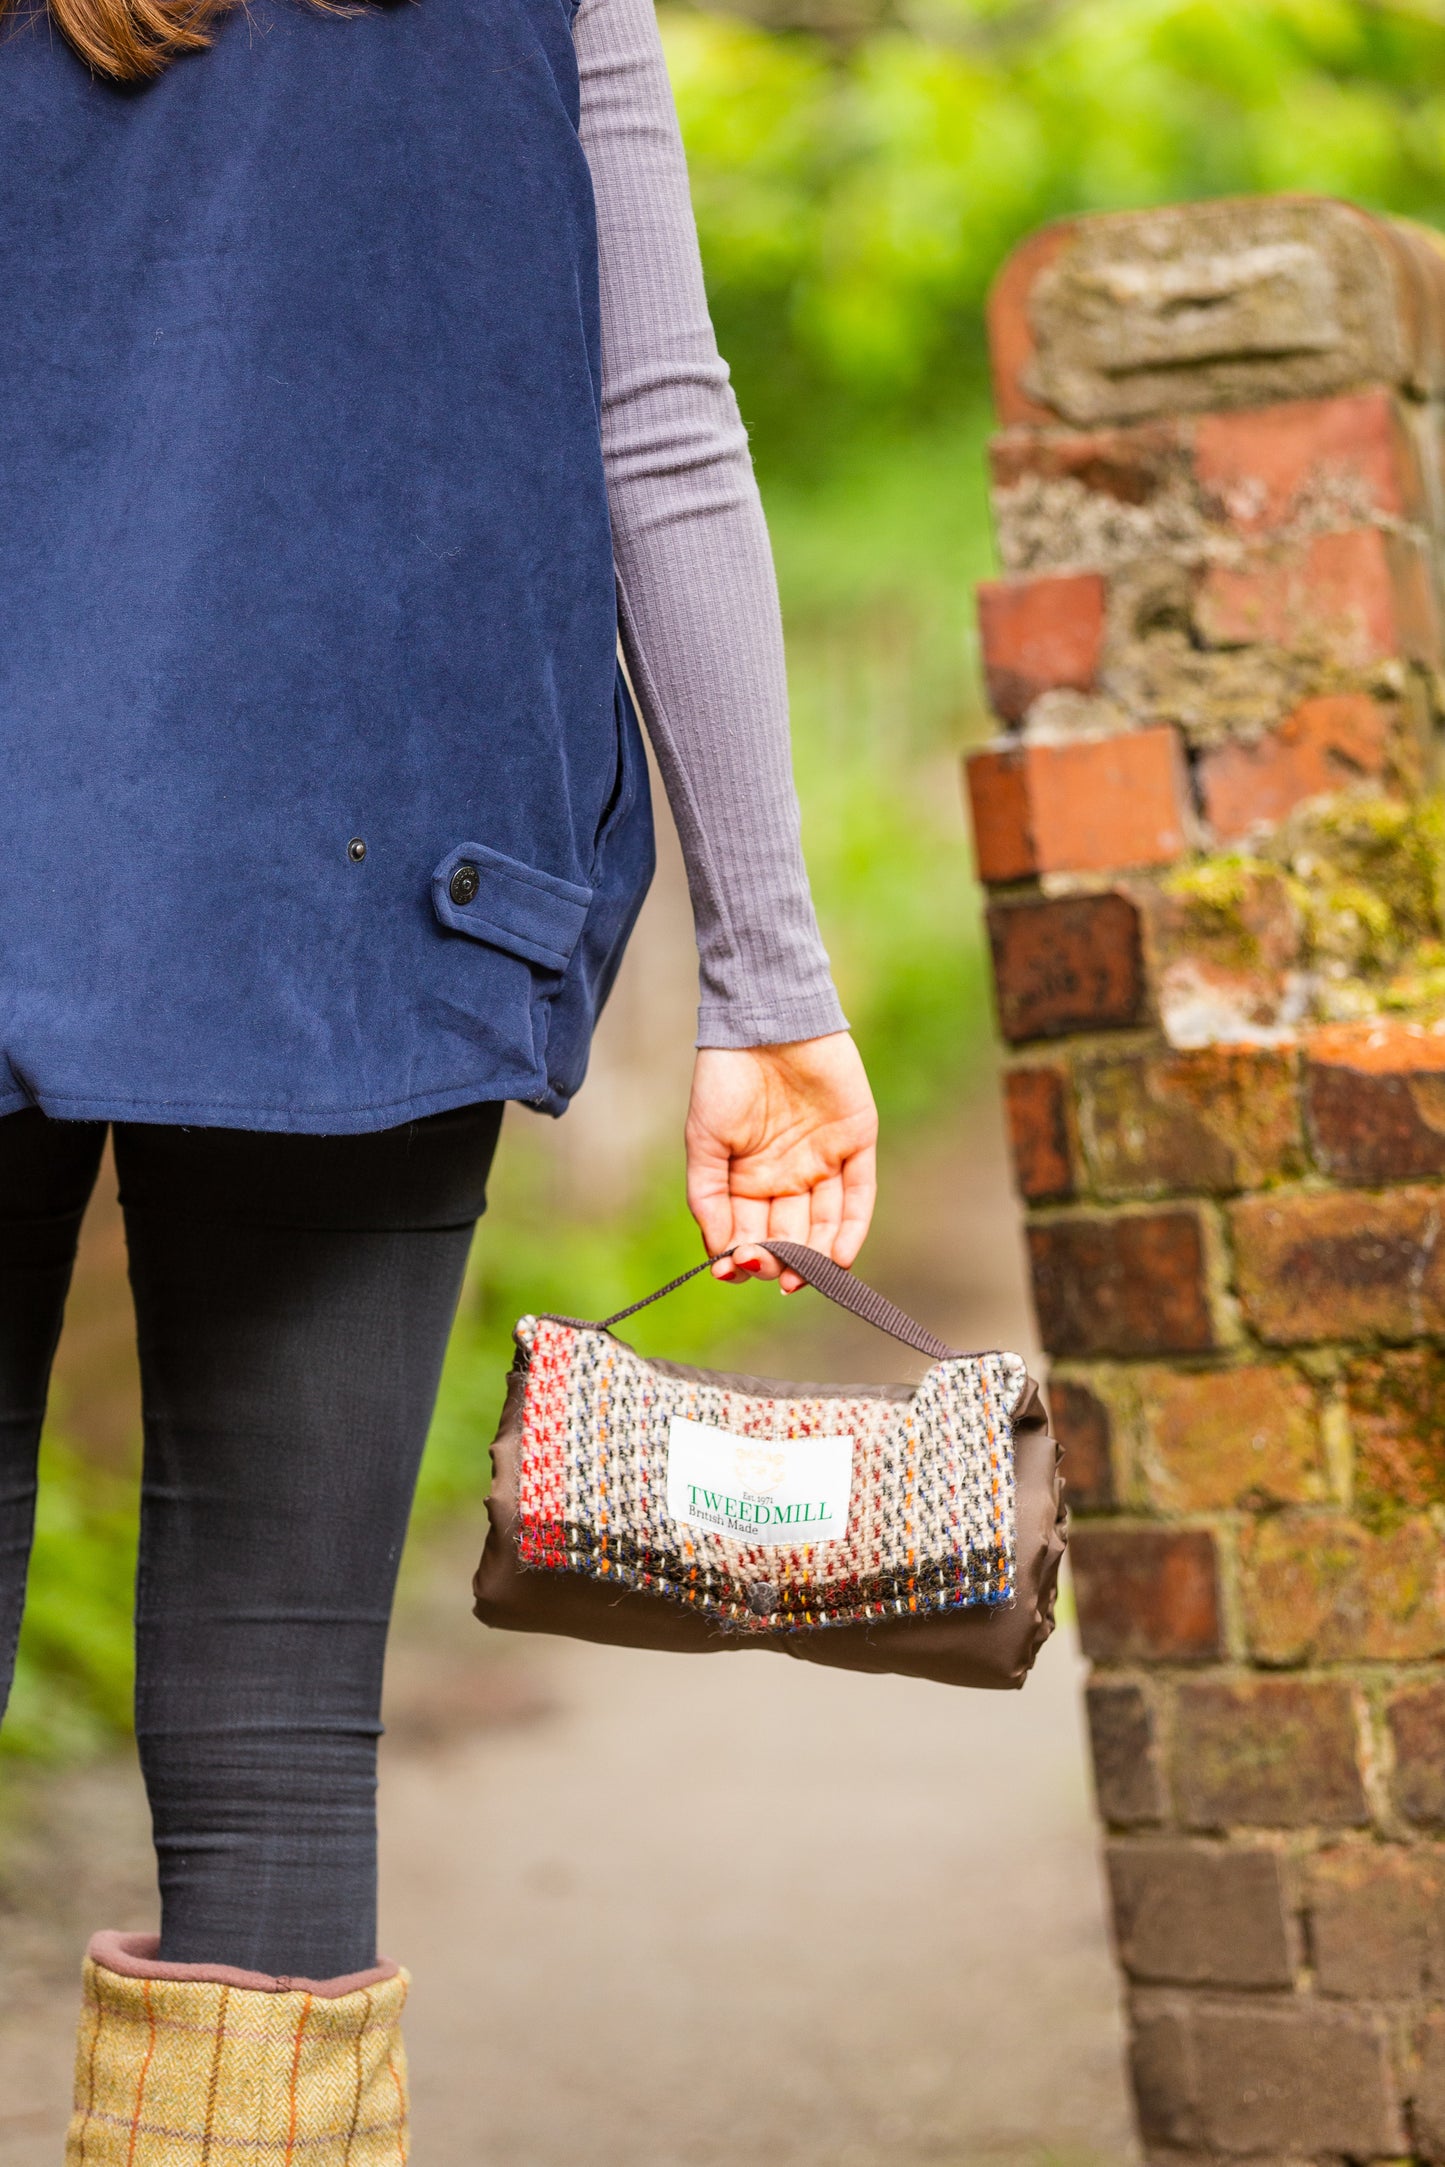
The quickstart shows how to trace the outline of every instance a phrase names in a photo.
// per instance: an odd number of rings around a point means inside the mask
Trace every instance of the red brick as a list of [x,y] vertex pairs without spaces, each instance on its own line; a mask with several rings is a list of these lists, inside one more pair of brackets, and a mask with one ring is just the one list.
[[1342,1181],[1374,1185],[1445,1173],[1445,1035],[1418,1025],[1373,1019],[1367,1022],[1328,1028],[1314,1033],[1307,1045],[1306,1092],[1307,1116],[1315,1153],[1322,1169]]
[[995,435],[989,446],[990,477],[995,490],[1008,490],[1030,479],[1041,482],[1075,481],[1092,494],[1135,506],[1149,503],[1172,476],[1184,473],[1186,459],[1179,429],[1173,422],[1150,422],[1135,426],[1079,430],[1017,428]]
[[1109,893],[1018,904],[995,904],[988,913],[1001,1031],[1011,1043],[1081,1031],[1129,1027],[1142,1019],[1146,998],[1138,912],[1132,902],[1121,894]]
[[1070,1512],[1096,1512],[1110,1509],[1115,1501],[1111,1459],[1111,1418],[1108,1406],[1080,1381],[1056,1376],[1050,1380],[1048,1399],[1054,1434],[1062,1449],[1064,1475]]
[[1142,2135],[1147,2146],[1149,2167],[1210,2167],[1222,2158],[1241,2160],[1241,2167],[1300,2167],[1305,2158],[1385,2162],[1408,2146],[1391,2066],[1388,2025],[1383,2016],[1304,1996],[1201,1998],[1147,1988],[1135,1994],[1132,2062]]
[[986,882],[1005,882],[1057,872],[1091,872],[1172,862],[1187,846],[1188,786],[1177,733],[1168,726],[1052,745],[1020,744],[991,748],[974,755],[967,766],[979,876]]
[[[1398,654],[1432,666],[1440,662],[1442,653],[1433,564],[1423,544],[1375,528],[1349,533],[1319,535],[1306,546],[1306,573],[1320,628],[1342,659],[1352,650],[1366,661]],[[1338,640],[1342,628],[1349,628],[1343,641]]]
[[1295,2160],[1322,2154],[1379,2160],[1408,2149],[1392,2075],[1385,2020],[1302,1999],[1280,2005],[1247,2002],[1229,2010],[1206,2004],[1192,2010],[1190,2022],[1201,2134],[1215,2153]]
[[1207,645],[1230,647],[1257,643],[1321,654],[1347,668],[1360,668],[1397,656],[1429,663],[1438,659],[1439,644],[1430,565],[1418,544],[1369,526],[1347,532],[1315,535],[1305,542],[1259,551],[1243,565],[1212,564],[1205,572],[1196,599],[1195,622]]
[[1089,691],[1094,686],[1104,642],[1106,593],[1101,575],[1087,572],[981,582],[977,590],[981,647],[989,701],[995,712],[1007,721],[1021,721],[1036,698],[1051,690]]
[[1236,1285],[1246,1317],[1262,1339],[1283,1345],[1373,1336],[1402,1339],[1445,1330],[1445,1258],[1440,1255],[1440,1194],[1432,1189],[1405,1188],[1375,1196],[1357,1192],[1281,1192],[1243,1200],[1229,1207],[1237,1262]]
[[1185,1681],[1176,1690],[1171,1777],[1181,1818],[1187,1827],[1210,1831],[1238,1825],[1289,1827],[1366,1825],[1370,1816],[1357,1761],[1355,1716],[1349,1687],[1341,1681],[1264,1677]]
[[[1197,2144],[1202,2132],[1196,2103],[1198,2089],[1192,2038],[1187,2011],[1176,2007],[1153,2008],[1136,2014],[1130,2028],[1130,2071],[1141,2138],[1172,2147],[1164,2156],[1172,2163],[1182,2156],[1172,2150],[1173,2146]],[[1188,2155],[1188,2167],[1200,2167],[1194,2155]]]
[[1036,851],[1032,823],[1027,763],[1022,746],[988,748],[964,759],[964,773],[975,848],[976,873],[982,881],[995,883],[1030,878],[1036,871]]
[[1394,712],[1364,693],[1320,695],[1300,703],[1278,728],[1255,741],[1232,740],[1201,756],[1199,773],[1205,816],[1219,841],[1228,842],[1244,836],[1260,824],[1275,824],[1300,803],[1367,781],[1378,782],[1388,774],[1392,749]]
[[1314,1390],[1296,1371],[1282,1366],[1255,1364],[1218,1371],[1182,1373],[1160,1368],[1141,1371],[1137,1380],[1145,1424],[1144,1481],[1150,1503],[1168,1512],[1190,1512],[1320,1501],[1326,1490],[1324,1457]]
[[1438,1673],[1420,1681],[1405,1684],[1388,1696],[1386,1718],[1394,1759],[1392,1794],[1396,1808],[1405,1820],[1422,1827],[1445,1828],[1445,1678]]
[[1432,1847],[1371,1846],[1350,1845],[1316,1854],[1305,1867],[1305,1899],[1317,1991],[1325,1995],[1351,1999],[1437,1998],[1445,1981],[1445,1854]]
[[1094,1662],[1195,1662],[1216,1659],[1222,1651],[1217,1567],[1213,1539],[1208,1531],[1089,1525],[1074,1530],[1070,1553],[1080,1635],[1085,1654]]
[[1346,1371],[1346,1396],[1355,1449],[1354,1490],[1357,1507],[1371,1516],[1388,1515],[1392,1508],[1424,1509],[1445,1503],[1445,1355],[1436,1347],[1419,1347],[1359,1359]]
[[1075,1185],[1067,1071],[1054,1065],[1036,1064],[1009,1069],[1004,1078],[1005,1103],[1016,1182],[1021,1195],[1030,1202],[1058,1201],[1072,1196]]
[[1413,2131],[1416,2152],[1433,2167],[1445,2162],[1445,2011],[1425,2015],[1418,2026],[1414,2040],[1417,2064],[1412,2087]]
[[1085,1692],[1096,1797],[1101,1818],[1110,1826],[1129,1827],[1159,1822],[1168,1809],[1149,1695],[1138,1684],[1103,1678],[1092,1681]]
[[1035,1302],[1043,1345],[1053,1356],[1138,1355],[1199,1352],[1214,1347],[1216,1334],[1207,1291],[1204,1235],[1197,1215],[1187,1209],[1137,1214],[1058,1218],[1030,1225],[1027,1234]]
[[997,276],[988,297],[986,316],[995,410],[1002,425],[1056,421],[1053,411],[1035,400],[1030,389],[1030,378],[1037,347],[1029,311],[1030,295],[1037,280],[1075,236],[1077,221],[1061,219],[1034,232],[1008,256]]
[[1430,1521],[1420,1516],[1376,1532],[1337,1512],[1293,1511],[1264,1517],[1247,1525],[1240,1535],[1240,1598],[1249,1650],[1256,1661],[1271,1665],[1323,1664],[1354,1661],[1415,1661],[1445,1654],[1445,1552]]
[[1119,1958],[1127,1974],[1137,1981],[1235,1988],[1284,1988],[1293,1985],[1294,1965],[1280,1857],[1272,1850],[1208,1843],[1137,1841],[1110,1844],[1106,1853]]
[[1304,1163],[1293,1053],[1271,1049],[1225,1046],[1178,1053],[1128,1053],[1093,1061],[1079,1069],[1082,1124],[1087,1152],[1100,1194],[1121,1198],[1175,1190],[1217,1193],[1256,1186],[1303,1171]]
[[1319,501],[1355,520],[1374,512],[1412,521],[1421,515],[1424,483],[1412,440],[1396,399],[1383,387],[1333,398],[1291,401],[1255,409],[1204,414],[1195,427],[1195,470],[1200,487],[1235,528],[1248,532],[1278,527]]

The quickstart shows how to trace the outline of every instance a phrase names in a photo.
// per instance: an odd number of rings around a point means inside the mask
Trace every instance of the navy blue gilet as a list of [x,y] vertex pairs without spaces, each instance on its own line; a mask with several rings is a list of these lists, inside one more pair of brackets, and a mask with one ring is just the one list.
[[40,16],[4,20],[0,54],[0,1113],[34,1103],[56,1116],[345,1134],[504,1096],[559,1112],[582,1078],[590,1036],[653,869],[650,803],[639,730],[617,670],[614,572],[601,453],[598,275],[593,195],[581,146],[569,0],[414,0],[340,17],[292,0],[259,0],[221,20],[214,47],[137,90],[95,81]]

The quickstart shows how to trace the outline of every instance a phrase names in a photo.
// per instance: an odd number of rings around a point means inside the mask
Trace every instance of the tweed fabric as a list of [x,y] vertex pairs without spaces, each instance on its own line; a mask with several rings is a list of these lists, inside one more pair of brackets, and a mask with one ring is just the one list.
[[[553,1317],[523,1318],[515,1332],[525,1375],[517,1555],[525,1568],[576,1572],[681,1602],[742,1633],[819,1628],[1010,1601],[1014,1594],[1015,1512],[1011,1416],[1028,1382],[1024,1363],[1009,1352],[960,1357],[935,1363],[917,1390],[837,1395],[820,1387],[765,1386],[649,1362],[605,1330]],[[677,1415],[759,1443],[844,1434],[852,1438],[852,1490],[846,1538],[824,1544],[772,1547],[682,1525],[667,1508],[670,1422]]]
[[227,2167],[227,2163],[278,2163],[278,2167],[403,2167],[408,2157],[406,2067],[398,2023],[409,1983],[405,1973],[332,1999],[304,1991],[259,1992],[224,1983],[120,1975],[88,1957],[84,1973],[84,2006],[77,2044],[74,2111],[65,2152],[66,2167]]

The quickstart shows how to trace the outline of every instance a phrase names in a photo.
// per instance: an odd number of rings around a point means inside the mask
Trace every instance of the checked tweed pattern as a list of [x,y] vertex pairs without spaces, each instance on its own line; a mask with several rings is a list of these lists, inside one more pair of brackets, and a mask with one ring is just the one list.
[[232,2167],[406,2167],[406,2070],[398,2023],[407,1988],[406,1974],[332,1999],[302,1991],[262,1992],[218,1984],[123,1976],[87,1959],[84,1976],[85,2006],[77,2044],[75,2108],[65,2152],[66,2167]]
[[[1007,1352],[957,1357],[935,1363],[917,1390],[841,1396],[722,1378],[649,1362],[603,1329],[529,1316],[515,1330],[527,1367],[521,1450],[518,1555],[524,1567],[584,1574],[679,1601],[742,1633],[825,1627],[1009,1601],[1014,1594],[1015,1516],[1011,1416],[1028,1379],[1022,1359]],[[675,1522],[667,1511],[669,1429],[675,1415],[763,1442],[845,1434],[853,1439],[853,1481],[846,1539],[822,1544],[767,1548]]]

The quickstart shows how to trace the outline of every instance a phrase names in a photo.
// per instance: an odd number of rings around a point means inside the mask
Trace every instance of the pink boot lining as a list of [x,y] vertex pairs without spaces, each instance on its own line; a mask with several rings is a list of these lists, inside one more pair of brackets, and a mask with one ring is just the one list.
[[87,1953],[96,1966],[125,1977],[181,1982],[218,1984],[257,1992],[302,1992],[328,2000],[378,1986],[398,1976],[398,1965],[385,1961],[369,1970],[326,1980],[264,1974],[226,1965],[163,1962],[157,1958],[158,1935],[101,1931],[92,1936]]

